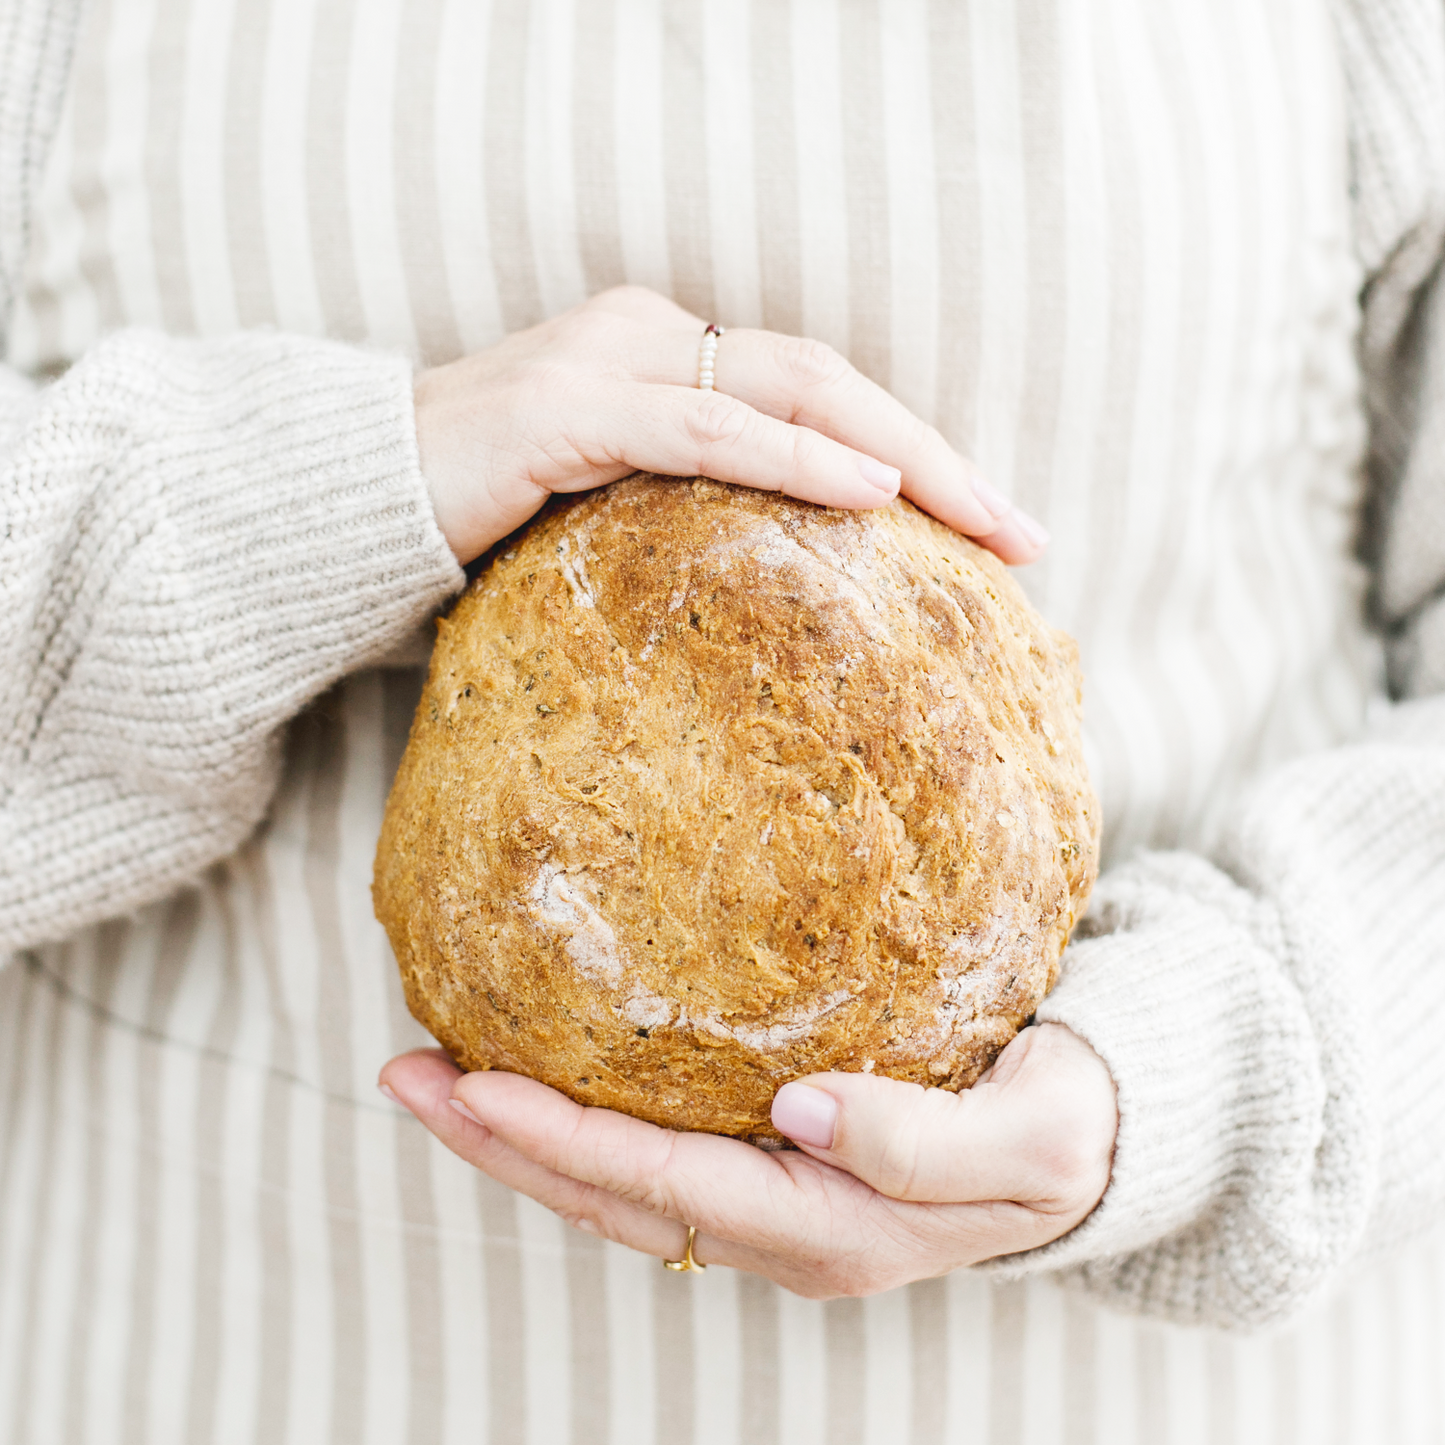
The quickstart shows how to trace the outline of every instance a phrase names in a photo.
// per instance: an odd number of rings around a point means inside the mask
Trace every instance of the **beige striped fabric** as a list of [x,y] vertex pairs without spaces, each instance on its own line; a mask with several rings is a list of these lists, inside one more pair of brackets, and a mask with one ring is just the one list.
[[[1089,735],[1115,859],[1142,844],[1205,848],[1244,780],[1272,763],[1355,735],[1375,678],[1349,555],[1361,430],[1341,92],[1322,0],[607,0],[93,0],[34,222],[26,292],[13,318],[8,361],[30,372],[59,368],[122,324],[212,335],[265,324],[450,358],[625,280],[658,288],[707,317],[824,337],[969,452],[1056,534],[1050,558],[1023,579],[1046,615],[1082,640]],[[926,1442],[1424,1442],[1445,1439],[1445,1248],[1375,1265],[1299,1326],[1252,1342],[1111,1316],[1042,1280],[1000,1287],[965,1273],[868,1300],[812,1304],[725,1270],[688,1278],[580,1234],[467,1170],[374,1094],[378,1064],[415,1040],[368,897],[372,845],[419,681],[401,665],[354,677],[292,728],[286,780],[265,830],[172,902],[34,955],[0,978],[0,1441],[13,1445],[241,1441],[920,1445]]]
[[399,668],[356,678],[295,726],[282,798],[265,833],[194,891],[0,974],[0,1056],[7,1074],[0,1138],[0,1441],[159,1444],[209,1441],[663,1445],[1157,1445],[1353,1445],[1440,1439],[1445,1251],[1424,1251],[1372,1271],[1288,1333],[1256,1340],[1147,1324],[1101,1311],[1043,1281],[997,1287],[964,1273],[865,1301],[807,1302],[728,1270],[686,1277],[576,1231],[469,1170],[373,1093],[375,1062],[416,1037],[392,989],[385,942],[361,908],[376,808],[404,738],[420,676]]

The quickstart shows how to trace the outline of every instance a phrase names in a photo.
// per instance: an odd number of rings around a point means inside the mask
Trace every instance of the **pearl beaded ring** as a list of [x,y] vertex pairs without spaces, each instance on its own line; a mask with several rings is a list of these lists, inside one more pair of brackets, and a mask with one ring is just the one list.
[[698,387],[702,390],[711,392],[714,388],[714,365],[719,340],[725,333],[725,329],[713,323],[709,323],[705,328],[700,346],[699,359],[699,374]]

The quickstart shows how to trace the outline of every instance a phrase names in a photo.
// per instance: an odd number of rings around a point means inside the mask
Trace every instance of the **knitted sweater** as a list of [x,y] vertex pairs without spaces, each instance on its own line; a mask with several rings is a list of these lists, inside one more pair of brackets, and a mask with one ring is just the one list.
[[[1055,1245],[992,1266],[1002,1273],[1063,1269],[1120,1306],[1192,1321],[1259,1324],[1297,1308],[1354,1258],[1424,1227],[1445,1203],[1445,1073],[1430,1028],[1445,999],[1445,960],[1430,921],[1445,896],[1445,700],[1445,566],[1445,13],[1434,0],[1340,3],[1339,25],[1351,90],[1358,251],[1367,276],[1362,344],[1372,421],[1370,526],[1365,544],[1398,697],[1361,743],[1298,760],[1267,774],[1239,806],[1215,857],[1155,853],[1110,872],[1041,1018],[1068,1023],[1105,1057],[1119,1086],[1121,1121],[1111,1186],[1095,1214]],[[393,357],[279,334],[190,343],[130,332],[103,343],[51,385],[5,373],[0,391],[3,620],[0,624],[0,947],[10,951],[66,934],[165,894],[237,846],[257,824],[275,787],[281,726],[337,678],[375,658],[461,584],[460,572],[435,526],[417,464],[407,367]],[[63,89],[79,5],[73,0],[7,0],[0,8],[0,304],[9,310],[26,260],[28,213]]]

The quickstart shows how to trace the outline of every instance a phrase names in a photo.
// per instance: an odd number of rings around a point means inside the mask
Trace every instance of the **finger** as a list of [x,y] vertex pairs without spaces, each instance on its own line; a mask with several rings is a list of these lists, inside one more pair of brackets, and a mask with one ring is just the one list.
[[429,1131],[463,1160],[568,1217],[575,1217],[591,1204],[592,1187],[545,1169],[510,1148],[470,1114],[453,1096],[453,1088],[464,1075],[441,1050],[419,1050],[390,1061],[381,1072],[380,1087],[388,1096],[412,1112]]
[[659,1221],[685,1221],[699,1228],[695,1257],[760,1273],[800,1294],[817,1298],[870,1293],[1004,1253],[1036,1247],[1064,1230],[1039,1211],[1006,1201],[938,1206],[890,1200],[846,1172],[793,1151],[769,1155],[736,1141],[696,1134],[676,1134],[609,1111],[579,1106],[533,1081],[498,1073],[465,1075],[455,1090],[495,1136],[551,1176],[596,1186],[597,1194],[573,1196],[536,1174],[488,1159],[487,1170],[562,1212],[593,1209],[604,1233],[649,1253],[671,1258],[669,1237],[643,1224],[637,1210]]
[[1023,1031],[1001,1056],[992,1079],[958,1094],[863,1074],[829,1073],[786,1085],[774,1099],[773,1123],[812,1156],[848,1170],[891,1199],[925,1202],[1014,1201],[1045,1213],[1088,1213],[1106,1186],[1117,1116],[1112,1079],[1097,1054],[1067,1029],[1047,1025]]
[[[1062,1231],[1033,1210],[1007,1203],[937,1206],[889,1201],[848,1174],[795,1152],[768,1157],[734,1141],[691,1135],[669,1136],[706,1150],[701,1190],[682,1184],[677,1153],[669,1150],[662,1168],[680,1175],[670,1183],[644,1180],[657,1161],[636,1150],[637,1169],[620,1163],[614,1139],[601,1152],[614,1156],[605,1173],[616,1189],[585,1181],[529,1156],[545,1153],[572,1171],[595,1152],[595,1141],[584,1140],[588,1123],[658,1136],[669,1132],[598,1109],[585,1109],[533,1081],[496,1073],[459,1076],[451,1062],[432,1050],[391,1061],[382,1082],[457,1154],[506,1186],[527,1194],[572,1224],[662,1260],[681,1258],[686,1245],[686,1221],[698,1226],[693,1258],[758,1273],[808,1298],[869,1294],[1000,1254],[1035,1247]],[[746,1220],[763,1242],[754,1245],[713,1230],[714,1218]],[[675,1200],[673,1213],[657,1213],[655,1197],[642,1204],[624,1196],[643,1192]],[[734,1167],[741,1158],[768,1166],[746,1178]],[[444,1103],[440,1095],[450,1080],[456,1092]],[[470,1112],[473,1104],[484,1109],[485,1126]],[[500,1137],[504,1131],[523,1147],[514,1148]],[[452,1106],[469,1099],[465,1114]]]
[[[533,1081],[500,1073],[470,1074],[457,1082],[457,1093],[493,1133],[531,1163],[534,1173],[492,1156],[486,1170],[566,1216],[577,1210],[596,1221],[599,1232],[657,1258],[680,1259],[686,1242],[686,1223],[698,1228],[693,1257],[703,1264],[723,1264],[757,1273],[810,1298],[874,1291],[937,1270],[933,1262],[944,1257],[950,1266],[983,1257],[981,1247],[950,1236],[944,1221],[918,1220],[932,1237],[922,1248],[905,1220],[870,1218],[876,1212],[921,1207],[892,1205],[848,1175],[800,1155],[770,1156],[734,1140],[666,1131],[610,1111],[580,1106]],[[797,1187],[792,1170],[811,1177],[822,1188]],[[978,1235],[987,1233],[987,1221],[979,1221]]]
[[[740,1141],[710,1135],[678,1133],[609,1110],[582,1106],[540,1083],[518,1075],[490,1072],[466,1075],[456,1081],[454,1097],[500,1139],[540,1165],[579,1181],[595,1185],[651,1212],[698,1225],[706,1194],[715,1192],[717,1177],[726,1173],[734,1182],[736,1194],[747,1195],[777,1187],[775,1158]],[[709,1226],[731,1235],[727,1193],[710,1202]]]
[[897,470],[809,429],[782,422],[722,393],[659,385],[642,386],[611,379],[591,389],[590,398],[578,398],[572,445],[588,461],[585,469],[535,477],[551,490],[567,491],[596,486],[598,476],[637,470],[682,477],[699,476],[784,494],[822,505],[846,509],[865,509],[884,505],[897,494],[900,479]]
[[898,1220],[881,1218],[898,1208],[851,1175],[794,1151],[771,1154],[736,1140],[704,1134],[672,1132],[609,1110],[579,1106],[558,1093],[523,1077],[492,1072],[467,1075],[456,1082],[456,1095],[498,1138],[534,1162],[577,1181],[592,1184],[648,1212],[692,1224],[709,1235],[772,1257],[855,1250],[899,1230]]
[[442,1049],[431,1048],[412,1051],[392,1059],[381,1069],[377,1085],[385,1095],[417,1117],[439,1140],[469,1162],[475,1162],[472,1154],[486,1143],[479,1126],[467,1120],[451,1106],[452,1089],[463,1072]]
[[[661,1259],[680,1259],[686,1247],[687,1224],[641,1207],[603,1189],[544,1167],[510,1147],[469,1113],[457,1108],[452,1090],[463,1074],[441,1050],[418,1050],[391,1060],[382,1071],[379,1085],[388,1096],[414,1114],[450,1151],[502,1184],[535,1200],[575,1227]],[[694,1259],[747,1268],[757,1267],[757,1253],[699,1233],[694,1245]]]
[[391,1060],[382,1071],[378,1085],[382,1091],[417,1117],[441,1142],[467,1162],[561,1212],[575,1211],[591,1187],[542,1167],[513,1150],[470,1113],[452,1091],[465,1074],[439,1049],[417,1050]]
[[384,1065],[378,1077],[378,1087],[389,1097],[395,1098],[399,1084],[413,1090],[444,1078],[448,1081],[448,1085],[464,1073],[445,1051],[437,1046],[409,1051],[394,1058]]
[[[887,391],[857,371],[838,353],[821,342],[762,331],[730,329],[719,345],[715,365],[715,388],[778,420],[805,427],[901,470],[903,495],[953,529],[984,544],[1012,565],[1031,562],[1041,555],[1049,536],[1039,523],[1016,508],[986,480],[975,466]],[[697,371],[697,336],[679,329],[665,337],[635,337],[629,350],[635,376],[653,382],[693,382]]]
[[[972,538],[1010,566],[1026,565],[1039,559],[1050,540],[1048,531],[1030,515],[1017,508],[1011,508],[992,533]],[[903,490],[919,507],[942,520],[948,521],[924,501],[913,495],[905,483]],[[963,530],[949,521],[955,531]]]

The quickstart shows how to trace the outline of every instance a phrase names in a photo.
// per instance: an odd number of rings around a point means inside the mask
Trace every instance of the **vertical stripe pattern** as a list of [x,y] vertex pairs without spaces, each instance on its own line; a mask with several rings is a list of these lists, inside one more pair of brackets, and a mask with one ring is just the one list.
[[[442,362],[628,280],[725,322],[815,335],[842,349],[1047,522],[1057,541],[1024,582],[1047,615],[1082,641],[1091,759],[1116,858],[1142,843],[1207,847],[1232,796],[1261,767],[1347,737],[1358,726],[1373,666],[1349,601],[1358,583],[1348,553],[1359,432],[1340,106],[1326,17],[1316,0],[1100,0],[322,0],[94,0],[40,199],[8,360],[32,372],[63,366],[107,330],[130,323],[211,334],[259,324],[367,341]],[[285,783],[264,830],[238,855],[165,905],[30,957],[0,978],[0,1438],[15,1445],[212,1442],[547,1445],[1180,1445],[1440,1439],[1445,1428],[1445,1242],[1371,1268],[1285,1335],[1250,1341],[1119,1318],[1044,1280],[997,1287],[963,1273],[869,1301],[808,1302],[723,1270],[685,1279],[582,1234],[471,1172],[373,1093],[378,1064],[424,1037],[407,1016],[367,893],[370,851],[420,678],[400,666],[356,676],[293,724]]]

